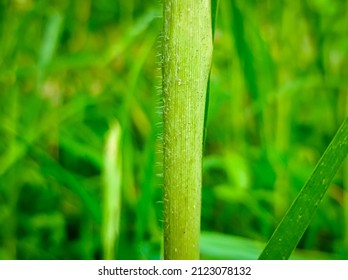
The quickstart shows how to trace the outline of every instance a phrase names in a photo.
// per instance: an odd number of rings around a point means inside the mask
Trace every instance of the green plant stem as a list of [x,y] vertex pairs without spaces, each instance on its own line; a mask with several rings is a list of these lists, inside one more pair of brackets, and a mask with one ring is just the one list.
[[265,248],[258,259],[288,259],[300,240],[314,215],[317,208],[339,168],[348,153],[348,118],[346,118],[341,125],[332,141],[319,161],[311,176],[302,189],[281,222],[276,229]]
[[212,56],[211,1],[207,0],[198,1],[194,0],[164,0],[163,64],[163,115],[164,183],[164,259],[199,259],[200,220],[201,204],[201,185],[203,133],[206,92]]

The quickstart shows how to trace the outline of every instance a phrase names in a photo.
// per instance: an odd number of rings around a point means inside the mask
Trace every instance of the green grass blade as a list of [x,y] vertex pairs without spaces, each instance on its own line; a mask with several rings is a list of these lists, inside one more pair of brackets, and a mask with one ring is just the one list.
[[319,161],[311,176],[302,189],[281,222],[279,224],[259,258],[260,259],[288,259],[300,240],[314,215],[317,208],[339,168],[348,153],[348,118],[346,118],[328,147]]
[[219,4],[220,0],[212,0],[211,3],[211,9],[212,25],[212,37],[214,40],[215,28],[216,20]]
[[[206,130],[207,130],[207,126],[208,110],[209,105],[210,85],[210,72],[209,74],[208,83],[206,93],[206,101],[205,106],[204,121],[203,140],[203,146],[204,146],[207,133]],[[220,0],[212,0],[211,3],[211,10],[212,30],[212,37],[214,43],[215,28],[218,9]]]

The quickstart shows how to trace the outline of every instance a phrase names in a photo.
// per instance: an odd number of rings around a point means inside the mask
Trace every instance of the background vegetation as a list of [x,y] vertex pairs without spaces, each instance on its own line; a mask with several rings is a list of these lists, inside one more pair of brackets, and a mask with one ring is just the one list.
[[[28,0],[0,0],[0,259],[99,259],[104,257],[102,236],[106,236],[104,210],[106,199],[102,196],[112,184],[108,178],[108,131],[120,127],[121,140],[112,153],[122,154],[122,160],[115,163],[115,168],[121,170],[121,194],[114,201],[122,201],[120,223],[115,225],[120,233],[114,255],[120,259],[159,259],[162,255],[162,228],[163,214],[160,157],[160,83],[160,57],[161,5],[159,1],[62,0],[58,1]],[[221,1],[215,32],[214,52],[203,173],[201,257],[212,259],[256,259],[283,215],[308,177],[348,111],[348,2],[337,0],[269,1]],[[346,160],[295,253],[294,258],[317,259],[348,259],[348,164]]]

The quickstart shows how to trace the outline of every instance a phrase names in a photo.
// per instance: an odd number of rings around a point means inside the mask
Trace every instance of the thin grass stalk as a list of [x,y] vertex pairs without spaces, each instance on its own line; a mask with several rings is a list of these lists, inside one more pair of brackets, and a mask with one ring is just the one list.
[[115,259],[119,237],[120,225],[121,201],[121,181],[122,167],[120,147],[121,143],[121,128],[119,123],[116,120],[112,125],[107,135],[104,153],[103,178],[103,212],[101,233],[103,250],[103,258],[108,260]]
[[202,159],[204,116],[207,87],[212,55],[211,0],[198,1],[194,0],[164,0],[163,58],[163,121],[164,202],[164,259],[199,259],[200,224],[201,204]]

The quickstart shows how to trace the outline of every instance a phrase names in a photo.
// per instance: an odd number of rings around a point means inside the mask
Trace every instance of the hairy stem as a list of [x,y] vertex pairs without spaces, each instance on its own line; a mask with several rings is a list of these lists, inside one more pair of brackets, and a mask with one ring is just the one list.
[[163,110],[164,126],[163,137],[164,161],[164,259],[199,259],[199,252],[200,219],[201,205],[201,181],[203,133],[206,92],[212,55],[211,2],[211,0],[164,0],[163,63]]

